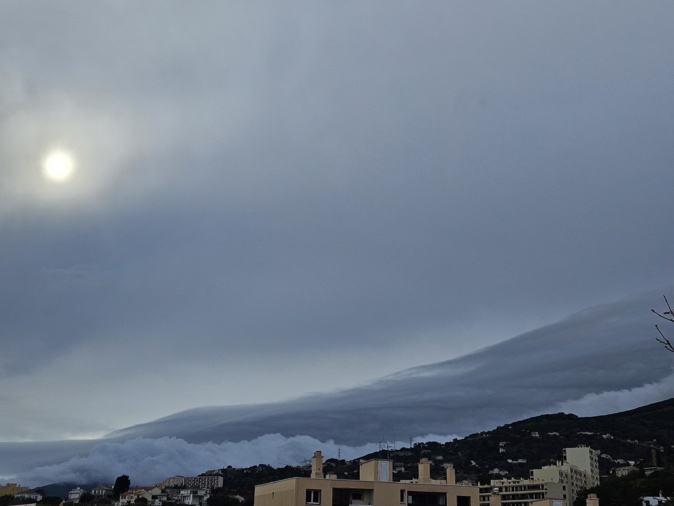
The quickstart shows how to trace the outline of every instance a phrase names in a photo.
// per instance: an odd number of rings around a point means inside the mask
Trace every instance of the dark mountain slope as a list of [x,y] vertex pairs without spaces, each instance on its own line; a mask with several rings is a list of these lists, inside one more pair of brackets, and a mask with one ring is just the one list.
[[[444,464],[449,462],[454,464],[460,479],[480,480],[484,482],[496,477],[528,477],[530,470],[563,460],[563,448],[585,445],[599,451],[602,455],[599,460],[601,473],[606,476],[612,469],[629,465],[624,461],[643,462],[646,467],[653,465],[654,458],[663,463],[674,456],[674,417],[672,413],[674,398],[634,410],[597,417],[579,417],[575,415],[562,413],[541,415],[501,426],[493,430],[472,434],[462,439],[446,443],[430,442],[417,444],[412,447],[381,451],[366,455],[361,458],[387,457],[395,460],[399,469],[402,464],[405,470],[398,471],[395,479],[410,479],[416,477],[418,461],[422,458],[430,458],[433,478],[442,479],[445,474]],[[354,474],[357,469],[357,463],[340,463],[330,462],[331,472]],[[643,439],[636,438],[635,434],[644,434]]]

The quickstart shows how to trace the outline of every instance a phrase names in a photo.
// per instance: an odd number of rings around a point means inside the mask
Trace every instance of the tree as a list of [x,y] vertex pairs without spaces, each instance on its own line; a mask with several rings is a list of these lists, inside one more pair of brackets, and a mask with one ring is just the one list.
[[130,481],[129,476],[125,475],[120,475],[122,476],[117,477],[114,484],[113,489],[114,493],[114,497],[118,500],[121,494],[127,492],[130,487]]
[[60,504],[63,502],[63,498],[58,496],[43,496],[43,499],[38,503],[42,505],[47,505],[56,506]]
[[242,506],[239,500],[232,496],[227,494],[215,494],[210,496],[207,500],[207,506]]
[[80,497],[78,502],[80,503],[78,504],[86,504],[90,503],[94,501],[95,497],[92,493],[84,492]]
[[[669,310],[661,313],[652,309],[652,312],[661,318],[669,322],[674,323],[674,312],[666,296],[663,296],[666,305]],[[674,344],[666,337],[657,324],[655,326],[660,336],[655,339],[664,346],[667,351],[674,353]]]

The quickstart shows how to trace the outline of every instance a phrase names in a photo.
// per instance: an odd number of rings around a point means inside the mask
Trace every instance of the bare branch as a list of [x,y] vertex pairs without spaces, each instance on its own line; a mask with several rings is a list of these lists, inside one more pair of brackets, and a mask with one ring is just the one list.
[[[674,312],[666,296],[663,295],[663,297],[667,306],[668,310],[662,314],[652,309],[652,312],[661,318],[665,320],[670,322],[674,322]],[[674,353],[674,346],[671,341],[667,338],[661,330],[658,325],[655,325],[656,329],[661,337],[659,338],[656,337],[656,341],[660,343],[664,346],[667,351]]]
[[[661,318],[671,322],[674,322],[674,312],[666,296],[663,296],[663,297],[668,308],[668,311],[664,312],[664,314],[662,314],[658,312],[653,309],[651,309],[652,312]],[[664,316],[666,315],[671,315],[669,316]]]
[[661,337],[662,338],[656,338],[656,342],[657,341],[662,344],[665,348],[666,349],[671,352],[674,352],[674,346],[670,341],[668,338],[666,338],[658,326],[659,325],[655,325],[656,328]]

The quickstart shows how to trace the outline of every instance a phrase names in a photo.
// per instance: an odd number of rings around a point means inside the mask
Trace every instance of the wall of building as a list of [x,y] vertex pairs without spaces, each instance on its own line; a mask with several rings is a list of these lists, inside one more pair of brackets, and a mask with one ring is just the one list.
[[15,483],[8,483],[5,485],[0,485],[0,495],[15,495],[19,493],[29,491],[29,487],[22,487]]
[[408,506],[410,495],[413,500],[412,504],[418,503],[414,498],[420,499],[428,494],[442,495],[446,506],[462,506],[467,503],[473,506],[477,506],[479,498],[478,487],[457,485],[390,482],[380,481],[328,479],[294,478],[255,487],[255,506],[306,506],[306,490],[319,490],[321,495],[320,506],[332,506],[336,497],[341,501],[348,496],[347,492],[361,492],[363,499],[374,498],[366,502],[371,503],[375,506]]
[[577,447],[573,448],[564,448],[564,457],[565,461],[578,468],[585,473],[585,487],[590,488],[599,484],[599,471],[598,462],[599,452],[588,447]]

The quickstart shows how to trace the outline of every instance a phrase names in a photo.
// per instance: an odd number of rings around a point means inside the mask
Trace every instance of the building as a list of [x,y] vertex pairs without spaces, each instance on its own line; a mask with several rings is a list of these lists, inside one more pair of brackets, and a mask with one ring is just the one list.
[[209,493],[207,489],[202,488],[200,489],[182,489],[177,499],[179,503],[192,506],[201,506],[205,505],[207,500],[209,497]]
[[198,488],[210,490],[223,487],[224,483],[224,479],[222,475],[201,475],[194,477],[185,477],[184,480],[183,486],[189,488]]
[[542,506],[546,504],[553,506],[570,506],[574,503],[580,492],[599,483],[598,457],[599,452],[583,445],[582,447],[564,449],[564,461],[553,465],[531,470],[529,479],[510,479],[492,480],[489,485],[480,485],[480,506],[493,506],[497,504],[505,506]]
[[568,493],[562,484],[534,479],[506,479],[504,480],[492,480],[489,485],[481,485],[479,488],[479,502],[480,506],[494,506],[494,504],[505,506],[531,506],[539,501],[552,500],[554,504],[559,504],[559,506],[569,506],[573,503],[568,502]]
[[86,491],[79,487],[75,487],[77,488],[71,489],[68,493],[68,500],[77,503]]
[[174,476],[163,480],[160,484],[162,488],[175,488],[183,486],[185,477],[183,476]]
[[573,448],[564,448],[564,461],[576,467],[585,473],[585,488],[590,488],[599,485],[600,481],[599,467],[598,463],[599,451],[594,450],[586,446],[581,446]]
[[419,475],[417,479],[406,482],[394,482],[392,478],[393,472],[393,461],[388,459],[375,459],[361,463],[359,479],[339,479],[334,475],[323,476],[323,458],[321,452],[315,452],[312,461],[311,477],[292,478],[256,486],[254,502],[254,506],[304,506],[308,505],[337,506],[360,506],[364,505],[379,506],[477,506],[479,494],[476,486],[456,485],[453,466],[446,466],[446,480],[431,480],[430,475],[430,462],[425,458],[419,465]]
[[103,485],[99,485],[91,490],[92,495],[93,495],[97,498],[114,498],[114,488],[111,486]]
[[203,475],[192,477],[175,476],[170,478],[165,479],[162,483],[163,488],[175,488],[182,487],[186,488],[203,489],[211,490],[216,488],[220,488],[224,486],[224,478],[222,475],[215,474],[211,475]]
[[598,460],[599,452],[586,446],[571,448],[563,448],[564,461],[556,464],[538,469],[533,469],[529,475],[532,479],[561,484],[571,505],[581,491],[599,484],[599,473]]
[[642,506],[665,506],[670,499],[665,497],[661,495],[659,496],[645,496],[640,498],[641,500]]
[[23,487],[15,483],[6,483],[6,485],[0,485],[0,496],[6,495],[10,495],[14,496],[20,493],[29,491],[29,487]]
[[624,467],[619,467],[614,469],[613,472],[617,477],[621,477],[626,476],[631,473],[634,472],[638,471],[638,468],[634,466],[622,466]]
[[579,493],[586,488],[586,480],[585,473],[581,470],[567,462],[562,463],[558,462],[557,465],[545,466],[539,469],[533,469],[530,476],[534,479],[550,483],[555,483],[561,486],[563,493],[563,499],[569,499],[570,505],[574,502]]
[[161,489],[156,486],[146,488],[138,487],[123,493],[120,496],[119,505],[122,506],[135,503],[136,500],[142,498],[149,504],[154,504],[157,497],[163,496]]
[[36,503],[42,500],[43,499],[43,495],[37,492],[32,492],[28,491],[30,492],[23,492],[15,495],[15,498],[20,499],[28,499],[34,501]]
[[[547,499],[535,499],[530,502],[524,504],[531,506],[570,506],[573,504],[564,499],[545,498]],[[505,504],[517,504],[516,500],[509,503],[504,501],[508,500],[495,488],[489,495],[488,505],[491,506],[501,506]],[[585,504],[587,506],[599,506],[599,500],[595,494],[589,494],[586,499]]]

